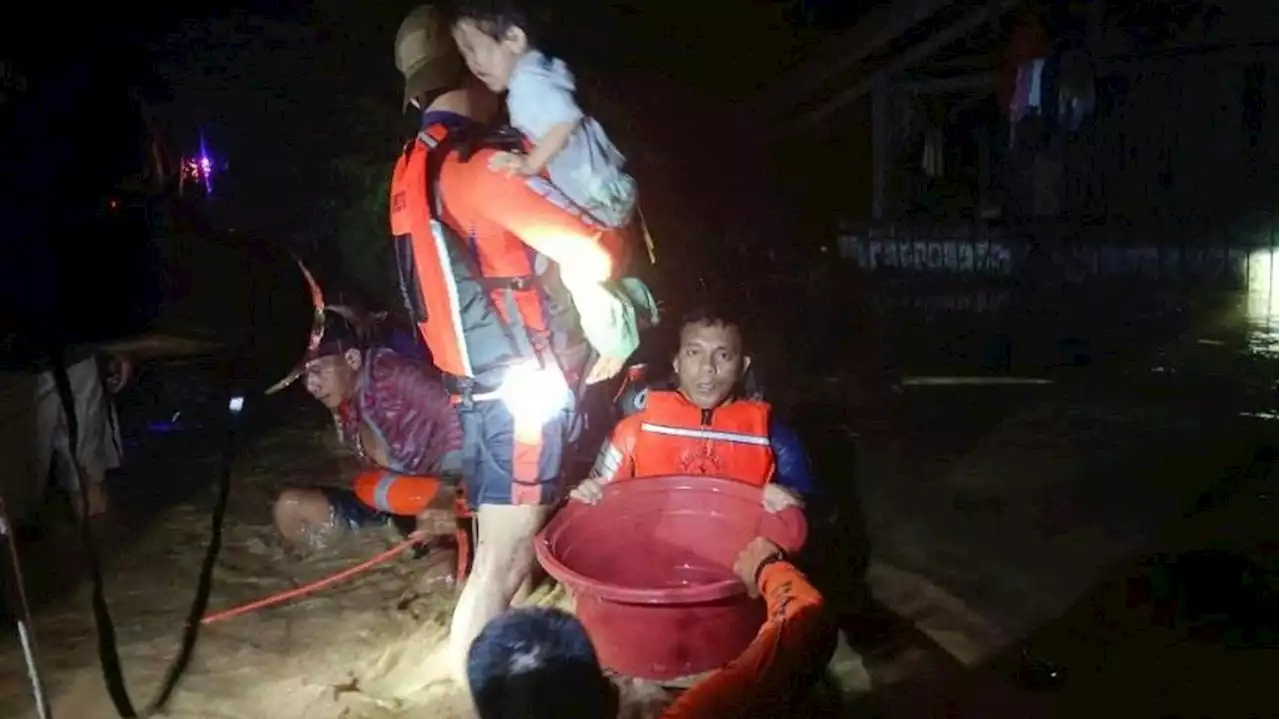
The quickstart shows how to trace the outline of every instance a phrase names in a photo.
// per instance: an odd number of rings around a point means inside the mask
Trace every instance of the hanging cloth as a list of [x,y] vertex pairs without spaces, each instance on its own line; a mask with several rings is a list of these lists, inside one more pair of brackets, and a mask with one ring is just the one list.
[[929,178],[939,178],[943,176],[945,167],[944,150],[944,136],[943,131],[935,127],[926,131],[922,161],[922,169]]
[[1092,67],[1088,57],[1083,51],[1075,50],[1064,54],[1060,62],[1060,80],[1057,100],[1058,106],[1058,116],[1063,126],[1070,132],[1078,131],[1084,119],[1093,112],[1096,101],[1095,79]]
[[999,96],[1002,110],[1007,112],[1010,123],[1010,147],[1014,145],[1016,137],[1016,126],[1031,108],[1033,85],[1036,93],[1035,109],[1042,105],[1040,76],[1043,71],[1043,59],[1048,55],[1049,43],[1043,27],[1036,16],[1030,12],[1023,12],[1015,23],[1009,45],[1006,52]]

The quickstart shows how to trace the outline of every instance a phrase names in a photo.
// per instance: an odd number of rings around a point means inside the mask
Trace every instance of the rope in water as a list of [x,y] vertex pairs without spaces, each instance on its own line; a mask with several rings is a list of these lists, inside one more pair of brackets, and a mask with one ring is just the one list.
[[415,545],[415,540],[405,540],[391,548],[365,561],[319,580],[239,606],[204,616],[201,621],[202,626],[252,612],[259,609],[279,604],[330,586],[387,561]]

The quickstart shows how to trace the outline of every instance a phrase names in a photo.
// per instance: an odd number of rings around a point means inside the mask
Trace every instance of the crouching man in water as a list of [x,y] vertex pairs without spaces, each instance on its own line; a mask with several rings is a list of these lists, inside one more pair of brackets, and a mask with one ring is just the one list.
[[[757,636],[738,659],[692,686],[660,715],[666,719],[719,719],[803,716],[798,704],[819,677],[834,647],[835,630],[824,614],[822,597],[773,543],[758,537],[740,553],[732,569],[753,595],[762,594],[767,606],[766,620]],[[509,611],[486,625],[469,649],[467,667],[469,685],[479,718],[522,717],[526,719],[614,719],[622,708],[617,689],[604,675],[586,631],[575,617],[555,609],[528,608]]]
[[290,542],[315,543],[335,531],[356,529],[369,524],[395,522],[404,532],[415,532],[423,538],[455,533],[455,484],[445,479],[457,476],[462,435],[457,416],[445,388],[423,363],[382,347],[366,347],[355,327],[343,315],[327,310],[325,328],[320,344],[309,353],[298,370],[269,391],[277,391],[303,375],[307,391],[333,412],[340,439],[360,457],[364,466],[349,490],[329,487],[291,488],[282,492],[274,507],[275,526]]
[[679,474],[710,475],[733,479],[762,488],[765,509],[775,512],[791,506],[802,506],[817,495],[807,454],[796,433],[773,417],[768,403],[743,397],[742,383],[751,361],[745,352],[738,322],[711,309],[699,309],[686,316],[680,327],[680,345],[673,362],[676,384],[675,391],[648,390],[643,409],[619,422],[603,447],[589,477],[570,493],[573,499],[589,503],[599,502],[604,485],[615,480]]

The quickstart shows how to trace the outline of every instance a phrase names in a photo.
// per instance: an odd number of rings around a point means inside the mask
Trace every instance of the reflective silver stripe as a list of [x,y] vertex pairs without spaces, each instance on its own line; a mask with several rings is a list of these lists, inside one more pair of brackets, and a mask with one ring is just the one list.
[[392,486],[399,476],[388,472],[384,472],[380,478],[375,488],[373,497],[375,508],[381,511],[389,513],[393,513],[390,506],[388,494]]
[[622,452],[613,446],[611,442],[606,441],[600,451],[589,476],[602,482],[608,482],[614,480],[620,468],[623,458]]
[[435,149],[438,145],[437,141],[433,138],[424,130],[418,133],[418,139],[425,143],[428,148]]
[[718,440],[760,446],[769,446],[771,440],[767,437],[715,430],[693,429],[667,426],[648,423],[641,423],[642,431],[673,436],[699,439]]
[[445,238],[439,220],[431,219],[431,229],[434,243],[442,270],[441,275],[448,294],[449,306],[455,337],[455,341],[459,351],[459,356],[465,376],[473,378],[474,374],[465,338],[460,310],[460,305],[457,286],[451,269],[453,265],[450,259]]
[[604,226],[588,214],[583,212],[581,208],[550,182],[537,175],[526,178],[526,185],[535,193],[542,197],[555,206],[571,214],[593,229],[601,230]]

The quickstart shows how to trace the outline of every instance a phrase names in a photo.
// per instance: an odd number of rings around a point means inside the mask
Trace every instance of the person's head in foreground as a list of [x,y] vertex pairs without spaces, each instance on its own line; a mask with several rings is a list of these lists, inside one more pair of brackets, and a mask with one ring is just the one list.
[[714,409],[733,397],[751,364],[751,358],[744,353],[742,335],[739,323],[734,319],[713,309],[699,309],[685,316],[680,329],[679,345],[673,364],[679,391],[694,404],[703,409]]
[[452,5],[454,11],[452,34],[469,70],[490,89],[496,92],[505,92],[518,59],[535,47],[528,17],[518,4],[509,0],[460,0]]
[[611,719],[619,713],[619,697],[614,685],[604,676],[594,649],[583,625],[572,615],[556,609],[533,607],[512,610],[490,621],[472,643],[467,656],[467,678],[478,715],[482,719]]
[[[539,607],[511,609],[488,623],[472,643],[467,654],[466,676],[479,719],[615,719],[621,707],[617,688],[604,674],[586,629],[577,618],[561,610]],[[758,596],[761,571],[768,563],[785,559],[781,549],[766,537],[757,537],[739,552],[731,569],[743,583],[749,596]]]

